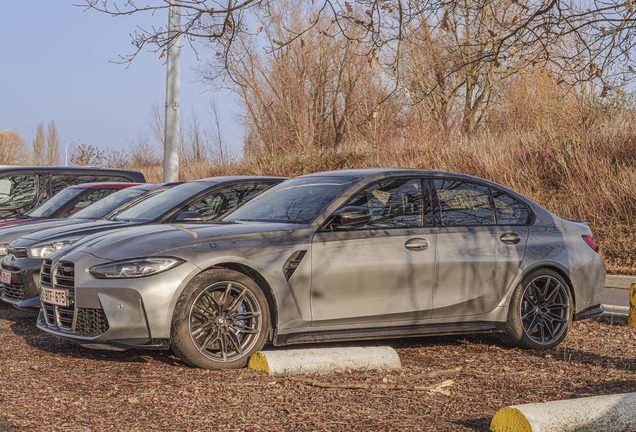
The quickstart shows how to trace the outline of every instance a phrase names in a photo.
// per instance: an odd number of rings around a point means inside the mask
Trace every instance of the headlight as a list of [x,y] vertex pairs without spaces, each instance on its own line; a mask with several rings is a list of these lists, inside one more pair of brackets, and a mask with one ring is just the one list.
[[66,246],[73,243],[79,239],[73,239],[71,240],[61,241],[27,248],[27,256],[30,258],[46,258],[54,252],[61,249]]
[[9,245],[5,243],[1,244],[0,245],[0,256],[6,256],[8,253]]
[[156,257],[151,258],[144,258],[121,261],[95,266],[89,269],[90,274],[97,278],[103,279],[108,278],[133,278],[146,276],[156,274],[165,271],[178,265],[185,261],[176,258]]

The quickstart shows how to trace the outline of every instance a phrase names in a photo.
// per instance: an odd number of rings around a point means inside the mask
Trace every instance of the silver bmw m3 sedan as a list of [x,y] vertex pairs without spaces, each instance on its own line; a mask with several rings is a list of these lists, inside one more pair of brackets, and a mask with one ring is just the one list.
[[244,367],[251,355],[268,343],[278,346],[298,343],[498,331],[509,345],[531,349],[548,349],[562,342],[572,321],[599,315],[606,269],[589,228],[584,222],[563,220],[526,198],[496,183],[470,176],[446,172],[385,169],[324,172],[284,181],[214,223],[184,223],[127,228],[89,237],[50,256],[43,264],[41,282],[42,307],[38,320],[38,328],[92,348],[170,348],[187,363],[208,369]]

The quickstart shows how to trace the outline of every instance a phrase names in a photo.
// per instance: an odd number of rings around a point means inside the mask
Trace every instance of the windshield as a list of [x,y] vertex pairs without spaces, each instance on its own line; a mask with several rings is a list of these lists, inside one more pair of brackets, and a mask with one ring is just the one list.
[[173,209],[200,192],[214,185],[214,182],[196,182],[187,183],[176,186],[160,194],[147,199],[129,209],[124,211],[117,215],[117,220],[122,220],[145,221],[143,222],[153,221],[159,218],[167,212]]
[[57,194],[40,206],[25,214],[30,217],[40,217],[44,218],[48,217],[56,211],[67,204],[72,200],[86,191],[86,189],[78,188],[67,188]]
[[223,221],[251,221],[300,224],[309,224],[330,204],[347,189],[357,181],[357,179],[338,177],[313,177],[298,178],[285,181],[263,193],[227,216]]
[[105,198],[102,199],[72,215],[69,219],[100,219],[104,217],[126,203],[143,194],[145,190],[133,188],[127,188],[114,193]]

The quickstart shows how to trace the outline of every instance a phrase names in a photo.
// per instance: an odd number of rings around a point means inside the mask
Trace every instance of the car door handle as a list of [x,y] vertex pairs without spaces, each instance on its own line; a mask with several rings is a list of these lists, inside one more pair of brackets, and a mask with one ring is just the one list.
[[508,232],[501,235],[500,239],[503,243],[510,244],[516,244],[520,242],[521,238],[517,233],[512,232]]
[[426,239],[420,238],[409,239],[405,244],[405,247],[410,250],[416,251],[420,251],[425,250],[429,247],[430,243]]

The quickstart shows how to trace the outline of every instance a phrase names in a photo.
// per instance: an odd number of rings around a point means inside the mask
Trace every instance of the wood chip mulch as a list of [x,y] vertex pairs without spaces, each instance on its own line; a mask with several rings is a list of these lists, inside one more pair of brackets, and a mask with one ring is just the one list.
[[491,418],[498,409],[508,405],[636,391],[636,337],[633,330],[592,321],[576,322],[564,343],[550,351],[526,351],[504,347],[493,335],[416,338],[375,342],[396,347],[404,366],[400,371],[338,371],[329,375],[270,377],[249,370],[209,371],[187,367],[168,351],[99,351],[86,349],[37,330],[34,316],[2,304],[0,310],[0,432],[30,430],[91,431],[114,430],[120,431],[213,430],[241,431],[274,430],[394,430],[479,431],[488,430]]

